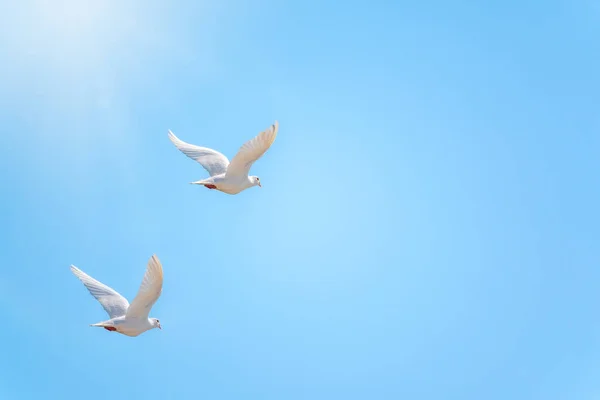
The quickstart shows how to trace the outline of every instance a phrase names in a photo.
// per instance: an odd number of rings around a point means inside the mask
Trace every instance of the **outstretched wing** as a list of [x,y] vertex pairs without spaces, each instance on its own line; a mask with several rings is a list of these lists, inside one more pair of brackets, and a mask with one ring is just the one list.
[[177,148],[187,156],[201,164],[208,172],[212,176],[219,175],[226,172],[230,161],[221,153],[215,150],[190,144],[181,140],[169,130],[168,132],[169,138]]
[[71,270],[82,282],[89,291],[100,303],[111,319],[125,315],[129,307],[128,301],[116,291],[91,277],[76,267],[71,265]]
[[232,160],[227,169],[227,176],[241,176],[246,177],[253,163],[261,157],[270,147],[273,143],[277,135],[278,129],[278,123],[276,120],[275,123],[268,129],[260,133],[255,137],[244,144]]
[[132,302],[126,314],[127,318],[139,318],[143,319],[148,317],[149,312],[159,297],[162,291],[163,281],[163,273],[162,266],[156,255],[153,255],[148,263],[147,269],[137,295]]

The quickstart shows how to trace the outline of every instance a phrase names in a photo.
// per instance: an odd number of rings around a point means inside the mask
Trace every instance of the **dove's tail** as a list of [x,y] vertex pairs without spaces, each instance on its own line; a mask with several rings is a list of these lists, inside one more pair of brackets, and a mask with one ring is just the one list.
[[190,182],[190,184],[194,184],[199,185],[209,184],[213,183],[211,179],[204,179],[202,180],[201,180]]
[[113,327],[116,325],[110,320],[106,320],[94,324],[90,324],[90,326],[97,327]]
[[191,182],[189,183],[191,184],[202,185],[209,189],[217,189],[217,187],[212,179],[208,179]]
[[90,326],[95,327],[101,327],[109,331],[115,331],[117,330],[113,323],[106,321],[105,322],[101,322],[93,324],[90,324]]

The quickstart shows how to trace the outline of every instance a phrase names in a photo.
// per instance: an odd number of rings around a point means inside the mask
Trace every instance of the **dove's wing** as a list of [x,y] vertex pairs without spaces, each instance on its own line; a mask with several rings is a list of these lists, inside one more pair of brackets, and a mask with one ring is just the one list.
[[268,129],[260,133],[255,137],[244,144],[232,160],[227,169],[227,176],[240,176],[247,177],[252,164],[257,160],[270,148],[276,137],[278,130],[278,123],[277,121]]
[[170,139],[177,148],[186,155],[199,163],[209,172],[210,176],[220,175],[226,172],[230,161],[221,153],[215,150],[194,145],[182,141],[169,130],[168,133]]
[[98,300],[110,317],[111,319],[125,315],[129,307],[128,301],[116,291],[91,277],[76,267],[72,265],[71,270],[82,282],[93,296]]
[[148,318],[148,315],[152,307],[159,297],[161,293],[163,284],[163,273],[162,266],[156,255],[153,255],[148,263],[147,269],[137,295],[133,300],[127,312],[126,316],[129,318]]

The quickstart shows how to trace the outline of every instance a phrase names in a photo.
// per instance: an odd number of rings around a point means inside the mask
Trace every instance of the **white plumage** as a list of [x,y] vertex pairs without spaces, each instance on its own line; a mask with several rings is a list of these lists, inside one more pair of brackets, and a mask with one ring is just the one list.
[[155,318],[149,318],[149,311],[160,296],[163,284],[163,271],[162,266],[157,256],[153,255],[150,259],[142,282],[136,296],[131,304],[121,295],[113,289],[91,277],[71,264],[71,271],[79,278],[89,291],[100,303],[108,314],[110,319],[90,326],[102,327],[110,331],[114,331],[129,336],[137,336],[146,331],[153,328],[158,328],[162,329],[159,320]]
[[261,186],[260,179],[256,176],[248,176],[251,167],[272,145],[277,135],[278,129],[278,122],[276,121],[272,126],[241,146],[238,152],[230,162],[226,156],[215,150],[190,144],[179,139],[172,131],[168,131],[169,138],[176,147],[186,155],[201,164],[209,172],[209,178],[190,183],[202,185],[210,189],[215,189],[228,194],[236,194],[252,186]]

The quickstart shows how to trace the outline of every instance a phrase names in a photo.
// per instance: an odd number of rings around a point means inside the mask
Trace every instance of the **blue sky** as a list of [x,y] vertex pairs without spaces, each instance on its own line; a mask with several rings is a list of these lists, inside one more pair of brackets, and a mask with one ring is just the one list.
[[[146,399],[597,399],[600,394],[600,284],[598,157],[600,150],[600,4],[596,1],[447,2],[185,1],[40,1],[3,2],[0,42],[0,182],[0,237],[4,267],[0,279],[1,343],[0,398]],[[133,339],[87,326],[107,316],[68,269],[71,263],[132,299],[138,288],[148,259],[155,252],[164,264],[164,292],[151,313],[164,326]],[[189,142],[218,149],[231,158],[242,144],[276,120],[281,124],[278,138],[269,152],[252,169],[264,186],[231,196],[187,184],[207,175],[204,170],[175,149],[167,137],[167,128]]]

